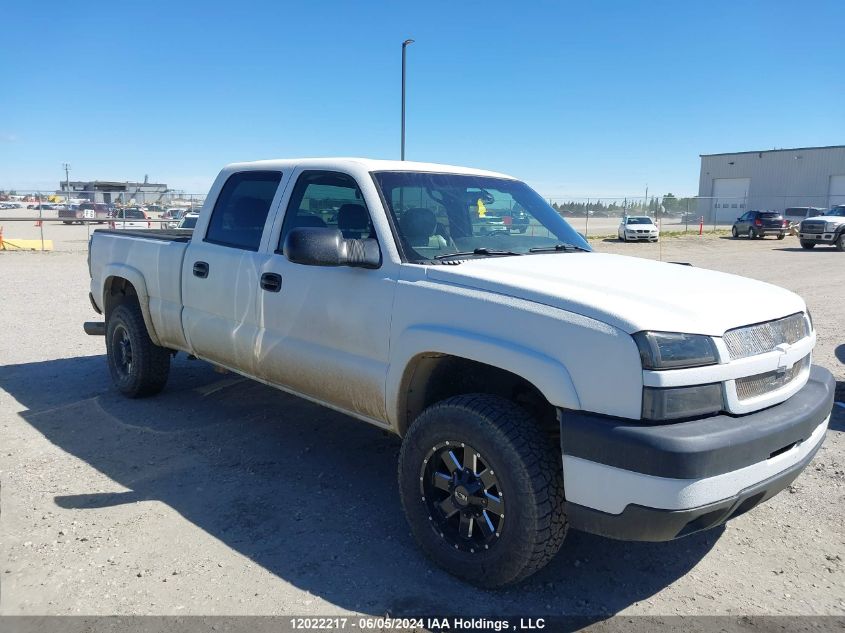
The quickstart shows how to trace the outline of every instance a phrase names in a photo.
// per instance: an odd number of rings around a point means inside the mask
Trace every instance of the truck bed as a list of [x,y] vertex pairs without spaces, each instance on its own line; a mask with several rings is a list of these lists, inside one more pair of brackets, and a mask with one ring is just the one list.
[[104,233],[118,236],[148,238],[155,239],[161,241],[181,242],[185,243],[190,242],[193,230],[191,229],[97,229],[93,233]]

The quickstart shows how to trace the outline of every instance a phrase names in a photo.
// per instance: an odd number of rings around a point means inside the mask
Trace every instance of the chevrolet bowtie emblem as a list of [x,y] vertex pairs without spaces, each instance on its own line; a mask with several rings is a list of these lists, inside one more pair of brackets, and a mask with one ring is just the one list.
[[788,344],[784,343],[776,346],[776,350],[780,352],[778,360],[777,372],[781,374],[785,373],[790,367],[787,362],[787,358],[788,352],[791,346]]

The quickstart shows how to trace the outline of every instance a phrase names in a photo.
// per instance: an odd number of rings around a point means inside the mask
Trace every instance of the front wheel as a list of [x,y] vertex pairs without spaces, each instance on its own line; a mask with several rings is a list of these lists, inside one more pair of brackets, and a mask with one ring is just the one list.
[[781,240],[785,239],[785,233],[780,233],[777,235],[777,239],[779,240]]
[[108,367],[115,386],[127,397],[135,398],[153,395],[163,390],[168,378],[170,367],[170,352],[165,348],[155,345],[150,338],[139,306],[135,303],[123,303],[114,309],[108,317],[106,339]]
[[545,566],[559,550],[567,531],[560,455],[528,412],[510,400],[485,394],[473,394],[449,398],[426,409],[412,425],[402,444],[399,465],[399,485],[402,504],[413,535],[425,553],[436,563],[450,573],[478,586],[492,588],[516,583]]
[[814,248],[816,244],[813,242],[801,240],[800,242],[800,246],[804,249],[809,249],[807,250]]
[[734,239],[735,237],[735,239],[739,237],[739,234],[737,229],[736,226],[733,226],[731,230],[731,234]]
[[845,251],[845,232],[839,234],[839,236],[834,243],[835,247],[838,251]]

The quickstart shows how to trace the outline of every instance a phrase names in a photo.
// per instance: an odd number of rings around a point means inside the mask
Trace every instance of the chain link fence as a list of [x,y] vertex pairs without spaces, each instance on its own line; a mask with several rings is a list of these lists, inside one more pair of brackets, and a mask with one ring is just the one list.
[[[85,250],[92,230],[113,225],[138,227],[128,219],[129,210],[140,210],[149,228],[174,228],[179,216],[191,211],[198,211],[204,202],[206,194],[170,190],[163,192],[118,192],[106,199],[97,192],[64,192],[25,191],[12,189],[0,192],[0,249],[13,250]],[[669,194],[661,196],[585,197],[552,197],[547,200],[575,229],[590,238],[617,238],[620,224],[625,216],[649,216],[659,226],[662,235],[683,234],[703,234],[729,230],[734,221],[748,211],[757,210],[778,211],[793,224],[811,215],[818,215],[834,204],[845,204],[845,200],[834,200],[826,196],[811,195],[724,197],[678,196]]]

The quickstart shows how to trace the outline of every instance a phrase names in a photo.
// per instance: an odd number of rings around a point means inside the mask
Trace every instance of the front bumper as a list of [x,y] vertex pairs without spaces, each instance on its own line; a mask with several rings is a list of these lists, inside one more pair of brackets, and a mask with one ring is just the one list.
[[667,541],[721,524],[773,496],[796,478],[821,446],[833,404],[835,381],[828,371],[814,365],[807,384],[784,403],[744,416],[719,415],[697,420],[656,426],[582,412],[561,412],[559,416],[567,511],[571,527],[623,540]]
[[832,244],[836,238],[836,234],[832,232],[819,234],[817,233],[806,233],[800,232],[799,237],[802,241],[817,243],[817,244],[824,243]]

